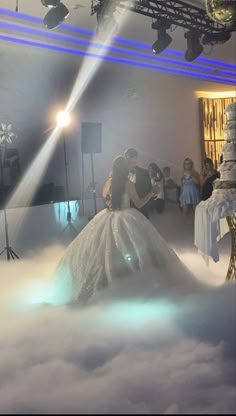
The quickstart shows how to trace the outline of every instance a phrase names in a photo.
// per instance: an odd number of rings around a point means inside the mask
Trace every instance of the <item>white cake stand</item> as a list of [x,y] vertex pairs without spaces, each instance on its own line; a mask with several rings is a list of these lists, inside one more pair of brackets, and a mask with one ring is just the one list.
[[232,244],[231,247],[231,253],[229,265],[226,277],[227,281],[236,279],[236,189],[217,189],[208,200],[200,202],[197,206],[195,212],[194,237],[194,244],[206,259],[212,258],[215,262],[219,262],[218,242],[226,233],[230,232]]
[[231,235],[231,240],[232,244],[231,249],[231,254],[228,271],[227,270],[226,280],[231,280],[236,279],[236,213],[232,214],[234,215],[228,216],[226,217],[229,228]]

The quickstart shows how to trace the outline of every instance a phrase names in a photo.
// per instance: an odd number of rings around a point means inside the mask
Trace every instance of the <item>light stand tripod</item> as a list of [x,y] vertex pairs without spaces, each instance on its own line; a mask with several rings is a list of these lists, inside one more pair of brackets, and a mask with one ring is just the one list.
[[18,255],[16,254],[14,250],[10,247],[9,242],[8,228],[7,215],[5,204],[5,195],[4,188],[5,190],[4,179],[4,163],[5,151],[5,147],[3,150],[3,145],[0,145],[0,161],[1,181],[1,185],[3,198],[3,202],[4,206],[3,207],[4,216],[5,230],[6,246],[0,253],[0,257],[5,251],[7,254],[7,260],[10,261],[11,259],[15,260],[15,258],[19,259]]
[[96,197],[96,190],[94,174],[94,168],[93,157],[93,153],[90,153],[91,168],[92,176],[92,185],[93,195],[94,205],[94,209],[95,215],[97,214],[97,210]]
[[69,195],[68,173],[67,168],[68,163],[67,163],[66,144],[64,129],[62,129],[63,138],[64,152],[64,158],[65,174],[66,190],[67,208],[67,224],[62,231],[62,233],[68,229],[72,230],[77,236],[78,232],[77,229],[73,226],[72,222],[70,206]]

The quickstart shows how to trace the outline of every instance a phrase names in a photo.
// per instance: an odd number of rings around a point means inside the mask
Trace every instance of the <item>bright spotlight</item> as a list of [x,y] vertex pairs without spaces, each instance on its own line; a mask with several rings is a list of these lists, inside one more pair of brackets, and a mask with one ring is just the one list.
[[128,253],[124,256],[124,257],[127,262],[132,262],[132,255]]
[[57,121],[58,126],[62,127],[66,127],[70,124],[71,120],[70,114],[69,113],[64,111],[60,111],[57,115],[56,119]]

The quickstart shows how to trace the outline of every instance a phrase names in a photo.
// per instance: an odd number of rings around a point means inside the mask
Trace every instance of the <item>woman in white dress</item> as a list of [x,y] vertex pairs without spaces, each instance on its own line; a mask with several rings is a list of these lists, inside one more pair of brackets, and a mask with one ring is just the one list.
[[144,215],[134,208],[130,208],[130,199],[139,208],[145,205],[153,196],[157,194],[159,189],[158,185],[154,186],[150,192],[143,198],[139,198],[132,183],[128,179],[129,173],[125,157],[119,156],[114,160],[113,165],[111,183],[111,200],[110,207],[103,210],[94,217],[67,248],[64,255],[59,264],[54,281],[54,298],[58,304],[76,302],[84,304],[99,290],[107,287],[113,279],[122,278],[135,272],[146,272],[151,269],[155,268],[157,281],[160,285],[179,265],[180,274],[190,274],[174,252],[166,243],[159,233],[145,217]]

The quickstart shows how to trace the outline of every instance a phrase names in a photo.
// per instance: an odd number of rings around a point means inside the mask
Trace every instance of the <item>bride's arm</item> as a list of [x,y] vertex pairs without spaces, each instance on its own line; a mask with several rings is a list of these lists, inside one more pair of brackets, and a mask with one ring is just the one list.
[[139,209],[146,205],[149,200],[160,191],[160,187],[157,185],[155,185],[152,189],[145,197],[141,198],[139,198],[135,188],[135,184],[129,181],[128,184],[128,189],[129,197],[137,208]]
[[111,180],[111,175],[110,175],[105,184],[103,188],[103,189],[102,195],[105,199],[106,197],[109,193],[110,192]]

